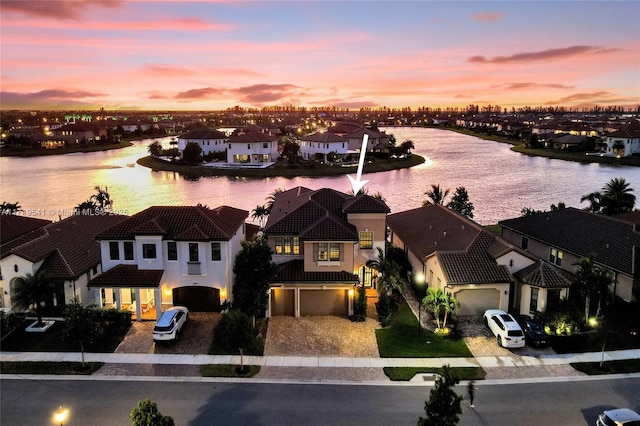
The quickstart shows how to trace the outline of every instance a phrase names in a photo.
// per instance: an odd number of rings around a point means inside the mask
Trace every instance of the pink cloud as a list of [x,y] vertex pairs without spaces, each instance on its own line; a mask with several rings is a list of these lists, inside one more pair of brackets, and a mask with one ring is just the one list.
[[274,102],[294,95],[294,91],[300,87],[290,84],[258,84],[254,85],[236,88],[230,91],[238,96],[241,102],[256,103],[261,104],[267,102]]
[[41,0],[26,1],[22,0],[2,0],[2,10],[3,14],[20,14],[28,16],[46,17],[47,18],[77,20],[83,17],[84,13],[92,7],[117,8],[125,2],[118,0],[49,0],[45,1]]
[[78,22],[40,20],[18,21],[4,21],[2,25],[6,27],[23,28],[56,29],[79,29],[99,31],[167,31],[168,28],[172,31],[193,31],[228,30],[234,27],[229,24],[208,22],[197,18],[182,18],[180,19],[175,19],[144,21],[124,21],[120,22],[92,21],[85,20]]
[[505,15],[501,12],[484,12],[482,13],[478,13],[473,15],[472,17],[474,21],[481,22],[495,22],[499,21],[503,19]]
[[143,73],[148,76],[149,74],[166,77],[178,77],[182,76],[195,74],[195,72],[191,69],[183,67],[162,65],[156,65],[148,64],[143,67]]
[[564,48],[549,49],[541,51],[520,53],[508,56],[498,56],[491,58],[487,58],[483,56],[474,56],[468,59],[468,62],[475,63],[496,63],[500,64],[516,62],[516,63],[559,59],[567,58],[579,55],[590,54],[605,53],[618,51],[621,49],[607,49],[596,46],[572,46]]
[[210,87],[205,88],[193,89],[181,92],[175,95],[175,99],[180,100],[205,100],[223,93],[224,90]]
[[557,84],[549,83],[548,84],[542,83],[523,82],[521,83],[511,83],[503,85],[498,85],[493,87],[496,88],[510,90],[527,90],[552,89],[571,89],[575,87],[561,84]]
[[560,105],[578,102],[607,103],[618,102],[626,102],[637,101],[639,100],[626,97],[621,97],[613,93],[606,91],[594,91],[596,92],[581,93],[577,93],[552,101],[546,103],[548,104],[555,104]]

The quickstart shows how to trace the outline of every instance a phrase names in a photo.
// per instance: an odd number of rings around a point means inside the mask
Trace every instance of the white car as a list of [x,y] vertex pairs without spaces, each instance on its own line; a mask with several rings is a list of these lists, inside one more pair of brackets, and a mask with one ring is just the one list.
[[499,346],[510,348],[521,348],[525,346],[525,336],[518,322],[509,314],[501,310],[487,310],[484,314],[484,322],[496,337]]
[[158,320],[153,330],[153,337],[154,341],[169,341],[177,339],[181,330],[188,319],[189,310],[185,307],[179,306],[175,306],[165,310]]
[[608,410],[600,414],[596,422],[596,426],[636,426],[640,425],[640,414],[630,409],[624,408],[620,408],[618,409]]

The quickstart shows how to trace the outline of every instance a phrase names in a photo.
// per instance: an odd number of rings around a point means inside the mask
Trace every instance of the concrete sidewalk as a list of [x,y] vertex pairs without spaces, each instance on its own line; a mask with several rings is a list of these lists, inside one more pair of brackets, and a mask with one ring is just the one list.
[[[537,357],[514,355],[487,357],[421,358],[366,358],[299,356],[244,356],[244,364],[275,367],[358,368],[409,367],[441,367],[448,364],[453,367],[466,367],[501,368],[558,365],[564,365],[577,362],[594,362],[633,359],[640,359],[640,349],[604,352],[604,358],[601,352],[543,355]],[[240,365],[240,355],[200,355],[178,354],[134,354],[112,353],[85,353],[85,362],[103,362],[109,364],[146,364],[169,365],[190,365],[223,364]],[[0,361],[6,362],[28,361],[81,362],[81,353],[35,352],[0,352]]]

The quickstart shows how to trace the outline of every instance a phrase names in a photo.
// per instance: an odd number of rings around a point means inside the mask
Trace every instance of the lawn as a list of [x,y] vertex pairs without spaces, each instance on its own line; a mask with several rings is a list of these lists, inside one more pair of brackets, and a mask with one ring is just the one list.
[[419,338],[418,333],[418,321],[406,303],[402,303],[394,320],[390,327],[376,330],[376,336],[381,358],[406,358],[455,357],[473,357],[462,337],[452,335],[444,337],[423,329]]
[[[383,369],[386,376],[393,381],[410,381],[416,374],[427,373],[436,373],[440,374],[442,372],[442,368],[414,367],[386,367]],[[450,371],[460,380],[484,380],[486,373],[481,367],[450,367]]]
[[85,368],[82,367],[82,363],[78,362],[0,362],[0,374],[34,374],[57,375],[91,375],[105,364],[98,362],[85,363]]
[[252,377],[260,371],[260,366],[251,365],[249,366],[246,365],[244,366],[250,370],[245,374],[241,374],[236,371],[239,366],[235,365],[230,365],[224,364],[220,365],[210,364],[200,366],[200,371],[203,377]]
[[[31,320],[27,320],[12,334],[2,341],[2,351],[17,352],[80,352],[80,347],[76,344],[63,339],[64,323],[57,321],[50,329],[43,333],[28,333],[24,329],[33,322]],[[109,353],[113,352],[117,347],[124,337],[126,333],[119,336],[114,336],[104,335],[99,338],[92,344],[85,347],[85,352]]]
[[628,360],[621,360],[604,362],[602,368],[600,368],[600,363],[571,363],[570,365],[577,370],[589,375],[615,374],[640,373],[640,359],[630,359]]

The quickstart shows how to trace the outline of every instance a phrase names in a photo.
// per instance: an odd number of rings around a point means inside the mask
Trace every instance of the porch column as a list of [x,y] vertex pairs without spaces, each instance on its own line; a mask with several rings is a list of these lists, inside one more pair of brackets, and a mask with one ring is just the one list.
[[104,303],[101,297],[101,290],[100,288],[96,288],[94,291],[95,295],[95,302],[98,307],[104,307]]
[[301,316],[300,315],[300,290],[297,286],[294,290],[294,314],[296,318]]
[[268,294],[267,301],[267,307],[265,315],[267,319],[271,317],[271,296],[272,292],[271,287],[268,291],[267,296]]
[[121,289],[117,287],[116,291],[111,290],[114,295],[114,301],[116,308],[116,309],[120,310],[122,308],[120,298],[121,300],[121,293],[120,295]]
[[137,288],[134,290],[135,298],[135,304],[137,321],[141,321],[142,319],[142,310],[140,300],[140,290],[141,289]]
[[156,319],[160,318],[162,314],[162,301],[161,297],[162,297],[161,293],[161,289],[159,287],[154,289],[154,300],[156,315]]

